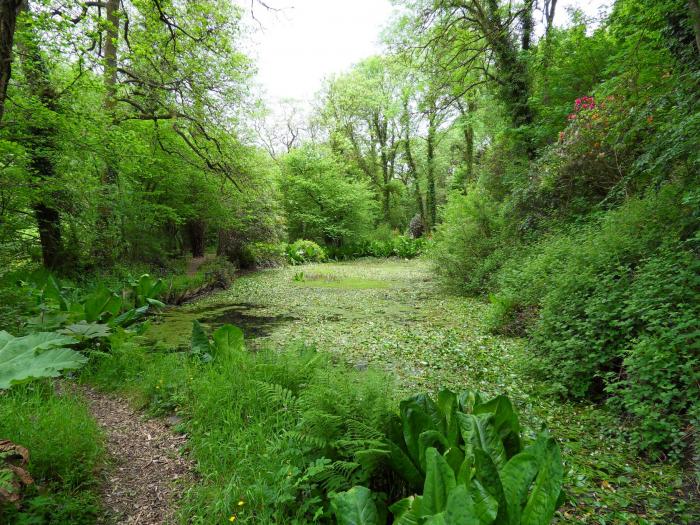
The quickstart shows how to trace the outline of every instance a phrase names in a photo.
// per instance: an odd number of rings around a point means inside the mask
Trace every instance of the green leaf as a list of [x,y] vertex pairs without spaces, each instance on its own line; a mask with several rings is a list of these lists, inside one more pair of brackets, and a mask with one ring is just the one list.
[[122,304],[121,298],[116,294],[105,287],[100,287],[94,292],[87,296],[83,304],[85,320],[88,322],[96,322],[102,320],[107,317],[113,317],[119,314]]
[[460,393],[457,397],[457,402],[459,410],[464,413],[471,414],[476,406],[482,403],[481,396],[478,392],[468,390]]
[[500,436],[506,450],[508,459],[521,451],[520,430],[520,426],[518,417],[510,401],[506,396],[501,395],[485,403],[475,406],[473,413],[476,415],[493,413],[493,423]]
[[61,311],[68,311],[68,304],[61,291],[60,285],[56,278],[53,275],[49,274],[46,279],[46,283],[44,287],[43,294],[44,300],[48,299],[52,299],[56,301],[59,305]]
[[479,523],[486,524],[486,525],[494,523],[497,517],[499,509],[499,504],[495,497],[491,495],[485,487],[480,483],[478,479],[472,479],[469,488],[472,495],[475,515],[479,518]]
[[331,507],[337,521],[338,525],[381,525],[380,516],[376,503],[373,499],[371,490],[360,486],[356,486],[347,491],[336,494],[331,497]]
[[475,465],[475,475],[476,479],[485,490],[493,497],[498,509],[497,514],[494,519],[494,523],[498,525],[504,525],[508,523],[508,514],[505,496],[499,473],[490,456],[481,449],[474,449]]
[[415,396],[400,402],[400,409],[404,439],[409,455],[415,464],[420,465],[420,443],[419,438],[422,433],[428,430],[438,430],[437,426],[434,421],[424,409],[422,401],[425,396]]
[[418,525],[420,522],[421,515],[422,496],[411,496],[398,501],[389,507],[394,517],[393,525]]
[[537,473],[538,467],[538,463],[536,455],[526,450],[518,454],[509,460],[499,473],[506,501],[509,525],[520,525],[522,510],[524,504],[531,484]]
[[448,450],[450,446],[444,434],[436,430],[428,430],[421,433],[419,437],[419,459],[421,467],[425,470],[425,451],[430,447],[436,448],[441,454]]
[[460,437],[459,425],[456,419],[456,414],[458,406],[458,402],[456,394],[451,391],[445,389],[440,391],[438,394],[437,403],[442,413],[445,420],[446,435],[449,442],[453,445],[457,445]]
[[110,335],[111,331],[109,326],[105,324],[89,323],[82,321],[78,323],[69,325],[59,331],[59,333],[78,338],[80,340],[100,338],[108,337]]
[[149,308],[150,307],[146,305],[138,308],[133,308],[110,320],[109,324],[113,326],[120,326],[124,327],[128,326],[132,324],[145,315]]
[[156,299],[164,285],[163,279],[156,279],[147,274],[142,274],[138,281],[132,284],[135,297],[136,307],[148,304],[149,300]]
[[493,414],[481,414],[475,415],[459,413],[457,415],[465,445],[470,445],[476,448],[480,448],[490,456],[493,462],[499,470],[504,466],[507,460],[506,452],[502,441],[493,423]]
[[191,348],[192,353],[203,356],[210,353],[210,349],[211,349],[209,340],[200,322],[194,319],[192,327]]
[[456,485],[455,476],[451,468],[445,459],[436,449],[431,447],[426,450],[426,477],[423,496],[422,507],[422,512],[426,515],[436,514],[444,510],[446,505],[448,496],[450,492]]
[[392,469],[402,477],[408,483],[412,490],[418,491],[422,489],[424,481],[424,477],[418,467],[400,446],[392,441],[388,440],[386,441],[390,454],[388,458],[388,462]]
[[552,438],[548,438],[545,443],[544,454],[540,461],[539,470],[525,508],[522,514],[521,525],[546,525],[550,523],[556,509],[561,489],[563,474],[563,468],[558,443]]
[[76,340],[68,336],[52,333],[39,333],[21,337],[14,337],[3,330],[0,334],[0,389],[7,389],[13,384],[34,378],[53,377],[59,376],[61,370],[81,368],[88,360],[76,351],[61,346],[75,344]]
[[487,521],[481,521],[478,517],[472,495],[466,485],[458,485],[450,492],[444,514],[444,522],[448,525],[477,525],[491,523]]
[[235,326],[229,324],[225,324],[216,330],[213,334],[213,338],[217,351],[222,352],[241,352],[244,348],[244,335],[241,329]]

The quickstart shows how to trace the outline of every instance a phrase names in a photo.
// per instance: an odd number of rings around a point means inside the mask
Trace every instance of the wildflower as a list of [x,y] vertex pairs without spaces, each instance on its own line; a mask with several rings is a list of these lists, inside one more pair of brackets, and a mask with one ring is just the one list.
[[230,522],[234,522],[237,518],[236,519],[236,515],[231,515],[233,516],[230,516],[229,520]]
[[239,507],[245,505],[245,504],[244,500],[240,500],[239,502],[238,500],[238,505]]

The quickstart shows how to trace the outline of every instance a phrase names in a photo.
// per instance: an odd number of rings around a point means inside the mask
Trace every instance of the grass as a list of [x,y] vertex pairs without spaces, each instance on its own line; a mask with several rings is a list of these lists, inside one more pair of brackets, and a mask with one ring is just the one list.
[[17,510],[10,506],[0,507],[0,522],[24,524],[93,524],[100,514],[99,497],[97,492],[96,473],[104,459],[103,438],[98,426],[91,417],[83,399],[69,392],[57,394],[51,382],[36,382],[29,385],[19,386],[0,394],[0,437],[10,440],[27,448],[30,454],[28,469],[36,483],[26,491],[21,510]]
[[[150,337],[170,341],[160,346],[162,351],[187,344],[192,319],[203,319],[237,304],[258,319],[283,318],[249,344],[253,349],[286,347],[295,342],[303,342],[330,354],[335,360],[352,365],[369,364],[390,374],[397,383],[391,394],[395,400],[415,391],[433,391],[445,386],[452,389],[476,388],[490,395],[505,393],[513,399],[528,429],[536,429],[546,424],[561,443],[566,471],[566,489],[571,502],[557,515],[560,523],[652,524],[691,523],[694,509],[684,493],[684,472],[674,464],[646,462],[627,443],[621,422],[601,406],[562,402],[548,392],[547,384],[534,382],[521,373],[522,364],[528,359],[521,340],[488,334],[484,321],[490,307],[478,300],[446,295],[436,288],[426,263],[420,261],[366,260],[351,262],[267,270],[242,277],[229,290],[164,316],[163,324],[153,326]],[[386,284],[382,287],[361,287],[301,286],[293,277],[301,271],[329,282],[378,281]],[[262,435],[248,435],[249,449],[266,438]],[[230,377],[223,374],[217,380],[224,384],[242,375],[232,370]],[[215,421],[226,402],[211,406]],[[230,434],[211,439],[231,442]],[[240,484],[232,480],[231,495]],[[220,397],[226,400],[224,385]],[[240,420],[230,420],[234,428]]]
[[[325,492],[320,483],[336,483],[341,488],[350,488],[350,482],[338,477],[330,465],[314,465],[313,476],[308,471],[321,447],[327,456],[334,437],[347,434],[346,422],[355,420],[376,428],[380,419],[389,414],[391,382],[382,376],[358,372],[333,365],[328,356],[301,346],[280,354],[272,351],[217,354],[212,362],[206,363],[184,353],[151,353],[132,341],[114,346],[112,354],[90,368],[84,378],[104,389],[118,389],[132,395],[134,401],[155,415],[177,412],[183,419],[182,429],[188,433],[188,447],[203,478],[189,490],[181,504],[182,521],[196,524],[225,523],[234,516],[237,523],[306,523],[306,517],[320,510]],[[304,407],[314,407],[312,413]]]

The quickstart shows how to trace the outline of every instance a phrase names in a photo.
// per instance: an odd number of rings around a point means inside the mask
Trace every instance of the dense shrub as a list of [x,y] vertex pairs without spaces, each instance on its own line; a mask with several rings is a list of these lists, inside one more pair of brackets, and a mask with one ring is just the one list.
[[551,236],[506,264],[497,277],[501,289],[494,297],[497,327],[507,333],[529,330],[533,370],[543,374],[562,392],[576,398],[608,399],[615,407],[638,418],[639,424],[631,433],[641,449],[666,449],[677,455],[683,450],[682,436],[692,406],[697,400],[696,389],[698,360],[697,319],[700,314],[697,277],[700,269],[696,254],[684,239],[692,224],[692,208],[683,205],[683,194],[678,188],[667,187],[657,195],[631,201],[587,227]]
[[428,241],[424,238],[412,238],[401,235],[392,237],[386,240],[366,240],[337,247],[328,247],[328,253],[330,258],[338,260],[349,260],[364,257],[371,257],[384,258],[394,256],[406,259],[415,258],[424,253]]
[[372,192],[364,182],[352,179],[348,175],[348,168],[327,149],[307,145],[294,150],[285,156],[282,163],[283,202],[287,221],[288,232],[291,239],[306,238],[322,245],[333,245],[338,246],[356,241],[367,236],[372,229],[377,205]]
[[500,264],[501,256],[499,252],[502,223],[498,206],[486,192],[476,187],[471,187],[465,195],[456,192],[451,194],[444,211],[444,222],[438,226],[435,235],[435,242],[430,254],[437,274],[448,285],[459,291],[471,293],[482,291],[492,273]]
[[316,262],[322,262],[326,260],[327,256],[325,250],[313,241],[307,240],[298,240],[287,246],[286,251],[289,262],[293,264]]
[[286,250],[287,246],[283,243],[254,242],[249,244],[244,247],[243,258],[245,262],[244,268],[270,268],[283,265],[286,261]]

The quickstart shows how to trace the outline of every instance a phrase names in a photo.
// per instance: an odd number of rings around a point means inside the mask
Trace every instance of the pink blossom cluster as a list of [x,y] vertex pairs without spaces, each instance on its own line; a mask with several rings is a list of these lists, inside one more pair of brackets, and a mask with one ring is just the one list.
[[575,99],[574,108],[574,113],[568,114],[568,120],[572,120],[576,119],[578,112],[585,109],[593,109],[597,106],[593,97],[584,96],[579,98]]
[[584,96],[575,100],[574,109],[579,112],[581,109],[592,109],[596,107],[595,101],[593,97]]

